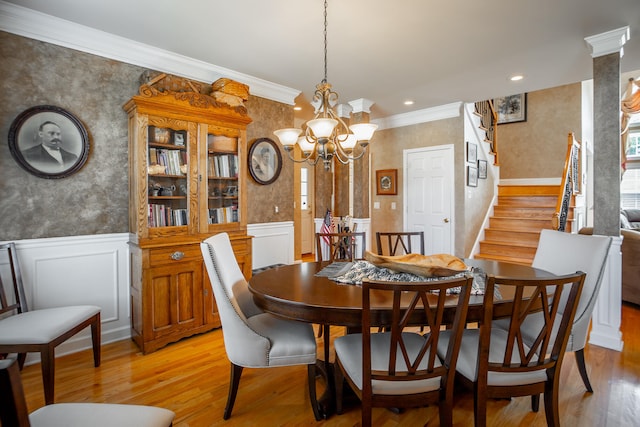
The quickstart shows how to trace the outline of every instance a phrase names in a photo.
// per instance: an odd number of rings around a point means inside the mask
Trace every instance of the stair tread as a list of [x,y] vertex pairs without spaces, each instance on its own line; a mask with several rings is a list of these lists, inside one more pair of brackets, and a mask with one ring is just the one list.
[[512,257],[496,255],[487,255],[479,253],[479,254],[474,255],[474,258],[492,260],[505,262],[509,262],[518,264],[531,265],[533,259]]
[[515,247],[530,248],[537,248],[538,245],[536,241],[535,245],[531,242],[516,241],[509,241],[489,240],[484,240],[479,243],[495,245]]

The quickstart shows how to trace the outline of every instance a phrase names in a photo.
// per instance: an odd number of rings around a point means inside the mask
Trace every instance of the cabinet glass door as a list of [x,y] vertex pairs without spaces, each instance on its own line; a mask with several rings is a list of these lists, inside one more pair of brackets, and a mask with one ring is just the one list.
[[219,135],[208,133],[207,138],[207,176],[208,224],[239,223],[239,194],[240,188],[238,179],[240,167],[238,153],[238,138]]
[[148,167],[148,228],[159,227],[168,227],[185,226],[189,225],[188,196],[188,176],[189,164],[188,159],[189,133],[185,130],[172,129],[167,127],[148,126],[148,157],[147,161]]

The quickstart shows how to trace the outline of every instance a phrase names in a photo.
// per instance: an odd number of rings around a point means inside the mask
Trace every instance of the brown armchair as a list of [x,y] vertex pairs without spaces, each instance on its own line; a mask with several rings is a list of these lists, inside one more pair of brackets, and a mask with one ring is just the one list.
[[[622,257],[622,300],[628,302],[640,305],[640,231],[636,231],[631,229],[621,228],[621,234],[623,238],[621,247]],[[578,233],[590,235],[594,232],[592,227],[584,227]]]

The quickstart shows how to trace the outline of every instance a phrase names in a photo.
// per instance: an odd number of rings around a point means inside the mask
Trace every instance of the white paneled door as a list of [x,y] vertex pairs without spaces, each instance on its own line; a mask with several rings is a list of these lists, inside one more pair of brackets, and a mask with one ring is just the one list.
[[454,250],[453,221],[454,191],[454,145],[443,145],[441,146],[404,150],[404,186],[405,202],[404,217],[405,231],[425,231],[425,254],[433,254],[440,253],[453,254]]
[[301,179],[301,198],[300,202],[301,210],[301,253],[305,254],[314,252],[315,235],[314,214],[312,203],[314,199],[314,179],[315,167],[304,163],[300,169]]

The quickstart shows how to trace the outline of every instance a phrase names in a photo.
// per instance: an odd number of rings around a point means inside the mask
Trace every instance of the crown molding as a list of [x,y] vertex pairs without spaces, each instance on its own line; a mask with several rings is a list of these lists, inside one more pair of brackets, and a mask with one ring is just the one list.
[[457,117],[461,115],[462,102],[455,102],[449,104],[415,111],[407,113],[385,117],[386,118],[372,120],[371,122],[378,125],[378,130],[393,128],[429,122],[439,120]]
[[300,91],[248,75],[161,49],[65,20],[0,0],[0,30],[29,38],[131,64],[203,82],[213,82],[222,77],[229,78],[248,85],[252,95],[291,105],[295,105],[295,98],[299,95]]
[[630,29],[628,26],[617,29],[600,34],[587,37],[585,39],[591,50],[591,56],[594,58],[614,53],[619,52],[621,57],[623,56],[623,46],[630,37]]
[[371,108],[374,103],[375,102],[364,98],[360,98],[355,100],[349,101],[349,105],[353,108],[353,112],[358,113],[362,112],[366,113],[370,113],[371,112]]
[[[85,26],[0,0],[0,30],[25,37],[103,57],[203,82],[213,82],[222,77],[229,78],[248,85],[252,95],[295,106],[295,99],[301,91],[188,57]],[[374,120],[372,122],[378,124],[380,129],[399,127],[460,116],[461,101],[454,103]],[[349,102],[354,111],[367,111],[373,104],[371,100],[361,99]]]

